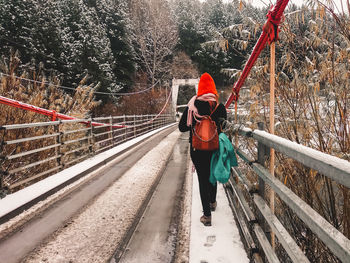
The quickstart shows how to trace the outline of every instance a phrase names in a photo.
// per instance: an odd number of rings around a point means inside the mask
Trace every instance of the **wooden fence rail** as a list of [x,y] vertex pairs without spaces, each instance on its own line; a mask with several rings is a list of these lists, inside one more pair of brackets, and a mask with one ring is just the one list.
[[[168,114],[160,115],[132,115],[101,117],[86,119],[64,120],[36,123],[31,123],[8,125],[0,126],[0,198],[9,193],[25,187],[39,180],[68,167],[96,154],[136,137],[166,125],[175,121],[175,116]],[[97,121],[103,125],[97,126],[90,125]],[[119,125],[122,128],[113,128]]]
[[257,158],[252,158],[239,147],[235,147],[237,156],[259,177],[255,183],[250,181],[242,171],[242,168],[235,167],[231,169],[231,177],[225,188],[238,223],[245,245],[250,252],[251,259],[256,262],[262,262],[263,257],[269,262],[281,262],[270,243],[270,232],[274,232],[278,241],[288,255],[291,261],[297,263],[310,262],[294,239],[288,232],[286,228],[272,212],[265,199],[265,192],[267,184],[276,194],[334,254],[342,262],[350,262],[350,240],[311,207],[277,178],[271,176],[268,168],[264,167],[266,156],[269,152],[269,147],[273,148],[278,152],[295,160],[346,187],[350,189],[350,162],[312,149],[260,130],[253,130],[246,128],[238,128],[239,135],[257,142]]

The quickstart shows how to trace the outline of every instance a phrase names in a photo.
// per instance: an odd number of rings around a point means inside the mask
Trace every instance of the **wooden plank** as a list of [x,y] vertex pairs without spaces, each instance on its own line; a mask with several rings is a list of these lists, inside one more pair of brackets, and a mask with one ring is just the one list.
[[279,241],[291,259],[295,263],[309,263],[309,261],[291,236],[278,219],[272,212],[269,208],[265,201],[258,195],[254,193],[254,202],[267,222],[275,233]]

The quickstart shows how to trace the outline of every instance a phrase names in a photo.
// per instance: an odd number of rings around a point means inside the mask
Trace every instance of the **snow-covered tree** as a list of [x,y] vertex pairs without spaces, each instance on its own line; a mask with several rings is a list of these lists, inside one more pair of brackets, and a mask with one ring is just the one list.
[[208,35],[215,34],[215,31],[219,31],[224,28],[228,26],[229,26],[230,22],[227,18],[226,13],[226,7],[222,0],[208,0],[203,3],[203,11],[202,9],[203,15],[204,25],[206,29],[206,32]]
[[93,2],[95,4],[90,3],[91,6],[95,8],[100,21],[104,28],[111,45],[111,51],[113,55],[114,61],[112,68],[114,74],[117,82],[121,87],[126,88],[130,87],[132,83],[133,75],[135,71],[135,64],[134,51],[131,43],[130,34],[131,33],[129,16],[127,2],[120,0],[98,0]]
[[[111,45],[106,33],[106,31],[99,19],[94,7],[86,6],[83,1],[67,0],[57,2],[59,9],[62,13],[62,20],[60,24],[64,50],[60,57],[66,61],[69,73],[67,76],[67,82],[76,86],[86,75],[90,76],[92,81],[100,84],[99,91],[116,91],[120,90],[112,70],[112,66],[114,62],[111,50]],[[106,100],[107,96],[100,96],[101,99]]]
[[167,1],[158,1],[154,0],[150,1],[139,1],[133,0],[130,7],[133,29],[133,42],[135,46],[137,60],[142,71],[146,72],[149,78],[151,85],[166,78],[171,68],[171,60],[177,40],[177,29],[174,22],[174,18]]
[[196,51],[200,49],[200,44],[204,42],[206,38],[202,21],[201,12],[201,3],[197,0],[178,0],[173,4],[177,20],[178,31],[179,37],[177,48],[183,51],[188,55],[193,58]]
[[34,29],[38,27],[38,23],[36,15],[38,10],[38,6],[35,0],[22,1],[20,0],[5,0],[0,2],[0,11],[2,15],[0,17],[0,50],[1,54],[9,55],[9,51],[12,47],[20,51],[22,60],[27,63],[33,58],[35,58],[42,53],[40,49],[37,45],[37,41],[33,38],[35,34]]
[[[110,91],[115,92],[131,86],[134,70],[133,52],[128,30],[129,24],[126,3],[122,1],[103,0],[91,1],[60,0],[45,1],[41,0],[15,1],[4,0],[0,2],[0,10],[3,14],[0,18],[0,55],[8,56],[10,48],[17,50],[21,53],[22,67],[39,68],[39,64],[44,73],[59,76],[65,86],[76,87],[82,79],[88,76],[87,82],[100,84],[99,91]],[[101,95],[98,99],[109,100],[109,96]]]

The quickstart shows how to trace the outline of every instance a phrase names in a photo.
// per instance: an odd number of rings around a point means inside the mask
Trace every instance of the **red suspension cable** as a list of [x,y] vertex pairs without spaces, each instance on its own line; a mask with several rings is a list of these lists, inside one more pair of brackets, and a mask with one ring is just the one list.
[[258,57],[265,46],[267,41],[271,42],[277,39],[278,33],[278,26],[281,20],[282,15],[286,6],[290,0],[277,0],[276,5],[269,12],[267,16],[267,20],[263,28],[263,31],[260,36],[245,66],[239,79],[234,85],[232,92],[225,104],[225,107],[228,108],[230,104],[234,101],[238,101],[240,88],[241,88],[244,82],[248,76]]
[[[49,110],[45,109],[32,105],[24,103],[8,98],[1,96],[0,97],[0,103],[3,104],[14,107],[29,111],[35,112],[41,114],[51,117],[51,120],[54,121],[58,119],[67,120],[76,120],[77,118],[63,114],[57,112],[53,110]],[[161,111],[152,119],[144,123],[145,124],[152,122],[161,115],[164,111],[170,99],[171,95],[171,89],[168,96],[168,97]],[[110,127],[108,124],[95,122],[82,121],[81,123],[88,125],[97,126],[103,126]],[[134,127],[129,125],[122,124],[120,125],[112,125],[112,128],[127,128]]]

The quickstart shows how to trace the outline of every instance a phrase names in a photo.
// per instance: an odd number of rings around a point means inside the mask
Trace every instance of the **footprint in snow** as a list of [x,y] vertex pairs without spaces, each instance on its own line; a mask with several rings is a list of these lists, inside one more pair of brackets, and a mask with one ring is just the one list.
[[210,247],[214,244],[216,240],[216,236],[214,235],[210,236],[207,236],[207,241],[204,245],[204,246],[209,247]]
[[228,263],[232,262],[228,259],[224,257],[219,257],[218,259],[217,257],[217,262],[222,263]]

